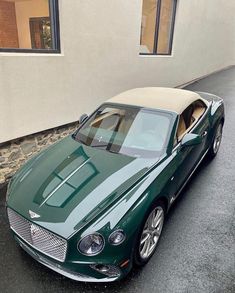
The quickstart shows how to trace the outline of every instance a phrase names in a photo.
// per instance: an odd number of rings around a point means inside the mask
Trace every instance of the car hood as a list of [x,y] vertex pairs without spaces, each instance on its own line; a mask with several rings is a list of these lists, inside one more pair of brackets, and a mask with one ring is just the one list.
[[[17,173],[10,189],[10,194],[7,205],[14,210],[27,219],[65,238],[67,238],[85,225],[114,202],[127,190],[146,173],[151,166],[158,161],[151,159],[135,158],[120,154],[116,154],[90,147],[81,144],[69,136],[58,143],[47,149],[32,159]],[[30,211],[41,217],[31,219]]]

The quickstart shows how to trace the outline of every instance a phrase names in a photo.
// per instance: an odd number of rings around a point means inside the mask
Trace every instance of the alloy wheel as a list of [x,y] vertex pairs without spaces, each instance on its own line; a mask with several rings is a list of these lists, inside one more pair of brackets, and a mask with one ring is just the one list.
[[221,143],[222,137],[222,124],[219,124],[219,126],[217,128],[215,136],[213,143],[213,152],[216,154],[218,151]]
[[142,259],[147,259],[149,258],[156,247],[161,234],[164,221],[164,211],[162,207],[161,206],[157,206],[150,214],[146,222],[145,221],[144,229],[143,229],[140,241],[139,250],[140,255]]

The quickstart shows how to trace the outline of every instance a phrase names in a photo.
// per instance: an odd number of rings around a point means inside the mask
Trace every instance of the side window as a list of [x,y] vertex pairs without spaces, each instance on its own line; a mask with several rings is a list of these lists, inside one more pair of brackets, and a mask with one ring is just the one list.
[[201,100],[197,100],[187,107],[180,116],[179,119],[178,127],[177,129],[176,136],[174,144],[175,145],[183,138],[184,134],[192,128],[197,122],[199,120],[206,110],[206,105]]
[[195,101],[194,104],[194,108],[192,116],[195,122],[203,115],[206,110],[206,106],[202,101],[198,100],[199,101]]

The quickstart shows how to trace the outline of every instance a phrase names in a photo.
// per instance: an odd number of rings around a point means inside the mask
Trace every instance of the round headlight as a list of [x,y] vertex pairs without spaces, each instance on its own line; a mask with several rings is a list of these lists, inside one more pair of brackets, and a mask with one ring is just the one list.
[[81,253],[85,255],[91,256],[99,254],[103,249],[104,247],[104,241],[103,237],[99,234],[92,234],[85,236],[78,244],[78,248]]
[[118,230],[114,231],[111,235],[110,233],[109,240],[110,244],[115,245],[120,245],[125,239],[125,235],[123,231],[121,230]]

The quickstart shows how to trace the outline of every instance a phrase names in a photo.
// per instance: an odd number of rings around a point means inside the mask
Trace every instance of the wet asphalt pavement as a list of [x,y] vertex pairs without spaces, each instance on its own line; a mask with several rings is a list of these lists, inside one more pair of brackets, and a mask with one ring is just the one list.
[[234,150],[235,142],[235,67],[233,67],[205,78],[187,87],[189,89],[213,93],[224,98],[226,113],[226,117],[222,144],[218,156],[211,162],[204,160],[201,165],[171,209],[166,220],[162,236],[157,251],[148,264],[142,269],[134,270],[124,280],[115,283],[99,284],[79,283],[66,278],[46,268],[35,261],[17,246],[10,233],[5,212],[5,188],[0,189],[0,292],[117,292],[142,292],[159,292],[163,293],[190,292],[194,293],[201,292],[209,293],[235,292],[235,217],[234,213],[235,203],[235,154]]

